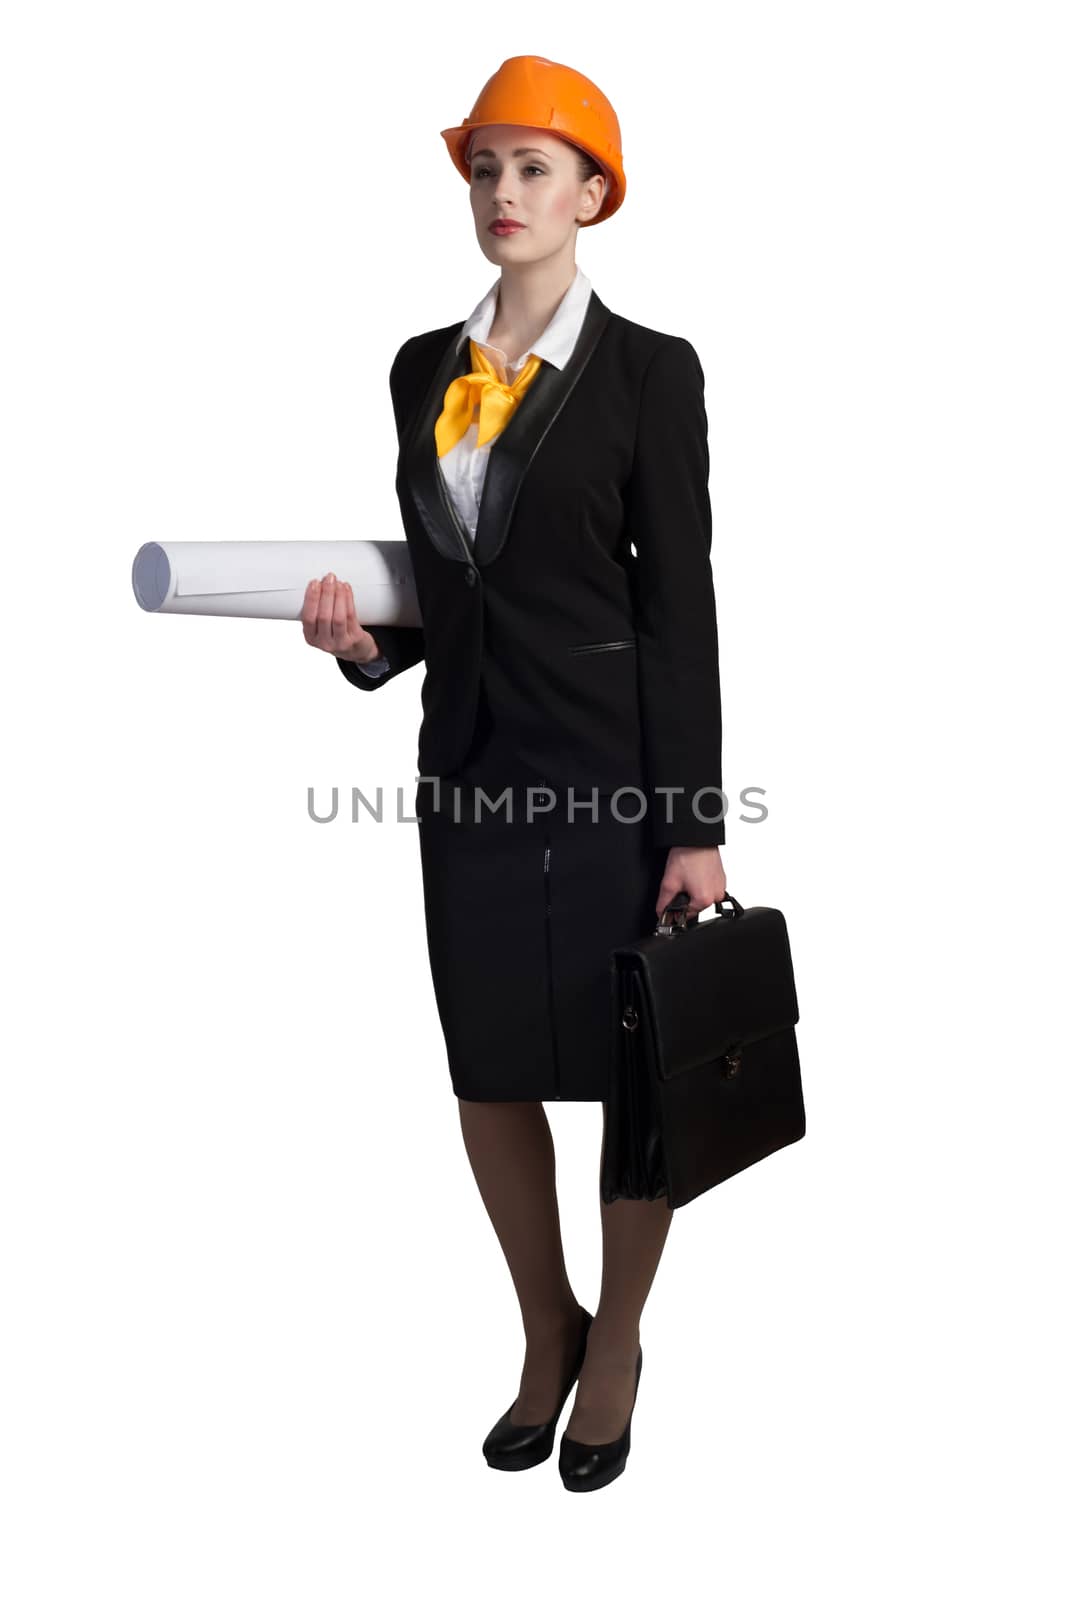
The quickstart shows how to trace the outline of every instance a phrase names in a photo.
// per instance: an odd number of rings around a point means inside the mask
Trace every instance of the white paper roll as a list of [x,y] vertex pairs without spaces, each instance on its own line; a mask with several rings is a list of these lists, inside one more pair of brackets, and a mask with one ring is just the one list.
[[308,582],[330,571],[351,584],[357,616],[362,625],[420,626],[422,620],[406,541],[352,540],[346,541],[174,541],[145,543],[133,561],[132,582],[137,601],[144,610],[199,615],[299,620]]

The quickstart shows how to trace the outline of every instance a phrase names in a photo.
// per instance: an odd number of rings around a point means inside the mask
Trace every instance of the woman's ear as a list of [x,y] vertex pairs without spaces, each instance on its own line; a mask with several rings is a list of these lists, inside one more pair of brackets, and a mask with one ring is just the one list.
[[604,177],[599,175],[589,181],[597,186],[593,193],[586,193],[580,205],[580,220],[588,221],[598,213],[604,200],[606,191],[606,183]]

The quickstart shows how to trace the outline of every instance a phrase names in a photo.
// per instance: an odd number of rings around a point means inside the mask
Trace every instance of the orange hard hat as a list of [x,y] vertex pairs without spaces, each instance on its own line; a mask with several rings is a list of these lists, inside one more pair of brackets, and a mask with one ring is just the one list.
[[498,124],[516,124],[545,130],[580,147],[602,167],[608,180],[600,212],[585,227],[607,219],[622,203],[626,188],[618,119],[608,99],[589,78],[571,68],[538,56],[525,55],[506,59],[481,90],[470,113],[461,124],[441,131],[451,158],[467,182],[471,181],[467,154],[469,135],[477,128]]

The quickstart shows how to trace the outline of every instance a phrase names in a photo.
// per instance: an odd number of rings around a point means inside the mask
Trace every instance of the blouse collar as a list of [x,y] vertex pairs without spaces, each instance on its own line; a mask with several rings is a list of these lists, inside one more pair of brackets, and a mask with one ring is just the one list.
[[494,283],[469,316],[456,340],[457,354],[471,338],[482,348],[497,358],[502,367],[514,370],[522,367],[532,354],[560,369],[564,367],[572,354],[584,321],[592,288],[592,282],[576,263],[576,272],[572,282],[547,326],[528,351],[516,361],[510,363],[502,350],[486,341],[496,312],[500,278]]

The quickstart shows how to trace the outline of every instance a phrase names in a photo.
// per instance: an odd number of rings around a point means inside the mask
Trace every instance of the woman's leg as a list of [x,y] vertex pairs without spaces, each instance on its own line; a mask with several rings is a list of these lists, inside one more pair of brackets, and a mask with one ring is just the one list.
[[[607,1205],[601,1200],[602,1242],[602,1280],[599,1304],[588,1335],[586,1353],[572,1410],[563,1430],[569,1437],[585,1444],[607,1443],[622,1434],[634,1400],[640,1317],[657,1270],[673,1213],[664,1197],[654,1201],[617,1199]],[[604,1133],[602,1129],[601,1160],[604,1152]]]
[[554,1413],[563,1383],[576,1358],[583,1324],[581,1309],[570,1284],[563,1253],[556,1188],[555,1149],[542,1102],[475,1102],[457,1097],[464,1142],[479,1191],[502,1248],[519,1300],[526,1339],[526,1354],[517,1399],[509,1415],[516,1424],[542,1422]]

